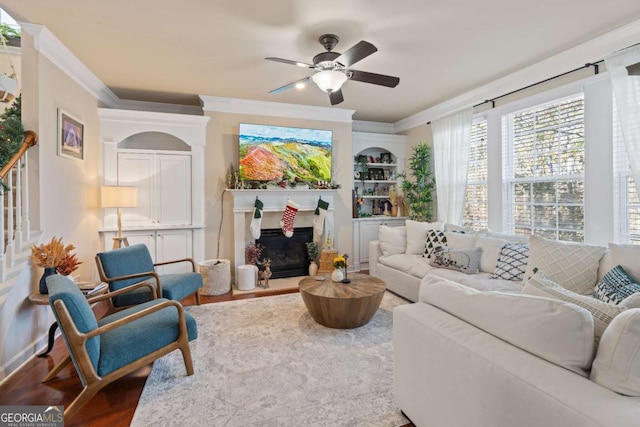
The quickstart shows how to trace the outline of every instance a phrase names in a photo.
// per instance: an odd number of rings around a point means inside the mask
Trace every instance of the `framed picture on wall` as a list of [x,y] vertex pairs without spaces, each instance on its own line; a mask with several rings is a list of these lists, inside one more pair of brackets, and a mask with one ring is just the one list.
[[60,109],[58,109],[58,141],[57,145],[58,149],[58,156],[82,160],[84,153],[84,126],[79,120]]

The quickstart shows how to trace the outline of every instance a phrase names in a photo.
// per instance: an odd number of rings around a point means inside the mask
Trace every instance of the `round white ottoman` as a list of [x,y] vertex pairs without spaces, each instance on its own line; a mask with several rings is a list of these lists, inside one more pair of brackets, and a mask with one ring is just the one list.
[[238,267],[236,280],[238,289],[243,291],[247,290],[251,290],[255,288],[256,282],[257,267],[254,265],[240,265]]
[[200,291],[200,294],[205,295],[221,295],[227,293],[231,290],[230,260],[224,259],[213,259],[204,261],[198,264],[198,270],[203,279],[203,286]]

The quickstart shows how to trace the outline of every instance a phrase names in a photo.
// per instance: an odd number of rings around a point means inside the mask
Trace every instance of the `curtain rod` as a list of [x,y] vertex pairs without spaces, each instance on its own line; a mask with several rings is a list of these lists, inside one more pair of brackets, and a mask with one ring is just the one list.
[[[604,62],[605,59],[594,62],[586,63],[585,65],[548,78],[529,85],[512,91],[481,102],[472,106],[474,108],[482,105],[488,103],[492,104],[491,108],[495,108],[495,101],[497,100],[511,95],[531,88],[536,86],[564,76],[590,67],[594,67],[594,75],[599,74],[599,64]],[[432,124],[430,120],[427,124],[428,125]]]

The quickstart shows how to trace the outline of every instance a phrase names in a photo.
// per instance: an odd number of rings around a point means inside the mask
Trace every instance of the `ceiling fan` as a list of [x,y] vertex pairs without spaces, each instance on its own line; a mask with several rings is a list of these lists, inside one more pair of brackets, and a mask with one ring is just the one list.
[[332,51],[339,41],[339,37],[333,34],[325,34],[320,37],[319,41],[327,51],[318,54],[312,59],[314,64],[272,57],[264,59],[316,70],[314,74],[273,90],[268,93],[275,94],[294,87],[303,88],[310,79],[317,84],[319,88],[329,94],[331,105],[335,105],[345,101],[341,89],[342,84],[348,80],[352,80],[389,87],[396,87],[399,83],[400,78],[391,76],[356,70],[349,68],[354,64],[377,51],[374,45],[365,41],[361,41],[342,54]]

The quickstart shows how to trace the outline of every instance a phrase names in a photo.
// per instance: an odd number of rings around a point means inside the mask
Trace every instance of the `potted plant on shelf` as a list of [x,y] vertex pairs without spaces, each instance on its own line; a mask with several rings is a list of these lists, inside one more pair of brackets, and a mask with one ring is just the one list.
[[309,271],[309,275],[312,276],[316,275],[318,270],[318,266],[316,260],[319,255],[319,250],[318,245],[315,241],[306,242],[307,254],[310,260]]
[[430,154],[430,147],[425,143],[419,143],[413,148],[413,152],[409,160],[410,178],[405,173],[397,175],[403,179],[402,186],[403,194],[408,206],[408,214],[411,219],[416,221],[427,222],[431,220],[431,206],[433,195],[434,181],[432,174],[429,160]]

